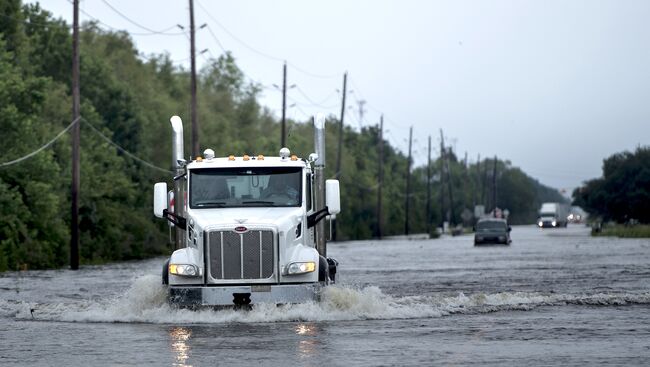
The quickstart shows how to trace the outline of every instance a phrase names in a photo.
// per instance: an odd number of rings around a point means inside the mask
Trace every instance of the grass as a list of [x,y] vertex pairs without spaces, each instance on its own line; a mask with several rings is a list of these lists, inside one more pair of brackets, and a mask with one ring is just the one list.
[[613,236],[623,238],[650,238],[650,225],[629,225],[631,226],[620,225],[611,225],[603,226],[601,230],[598,232],[592,229],[592,236]]

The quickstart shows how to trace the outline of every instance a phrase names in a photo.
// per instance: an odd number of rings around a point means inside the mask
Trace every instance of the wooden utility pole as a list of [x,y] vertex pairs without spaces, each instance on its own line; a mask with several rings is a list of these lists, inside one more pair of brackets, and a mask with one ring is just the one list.
[[72,176],[71,199],[71,231],[70,254],[70,268],[77,271],[79,267],[79,239],[78,210],[80,179],[80,124],[79,120],[80,116],[79,53],[79,0],[74,0],[73,5],[73,46],[72,69],[72,91],[73,103],[72,107],[73,121],[76,121],[72,129]]
[[484,167],[484,173],[481,188],[481,201],[484,206],[485,204],[485,210],[488,210],[489,208],[487,201],[486,193],[488,176],[488,159],[486,158],[483,165]]
[[[451,225],[455,223],[454,214],[454,207],[453,192],[453,188],[451,180],[451,174],[450,170],[449,159],[446,153],[444,155],[445,159],[443,161],[443,165],[444,163],[447,173],[447,181],[449,197],[450,224]],[[444,138],[442,129],[440,129],[441,139],[441,148],[444,152]]]
[[440,224],[443,231],[444,231],[444,224],[446,216],[446,212],[444,202],[444,166],[445,156],[444,139],[441,139],[440,148],[440,168],[439,177],[440,181],[439,190],[439,195],[441,215],[441,222]]
[[477,191],[479,190],[480,182],[480,153],[479,153],[477,158],[476,165],[476,169],[477,173],[475,182],[473,178],[474,183],[473,188],[473,205],[475,206],[478,204],[477,199],[478,195]]
[[405,207],[405,235],[409,235],[409,216],[410,194],[410,179],[411,173],[410,171],[411,167],[411,163],[412,157],[411,159],[412,149],[412,127],[411,125],[409,135],[409,151],[407,165],[406,184]]
[[199,125],[197,113],[197,92],[196,71],[195,48],[195,32],[194,13],[193,0],[189,0],[190,22],[190,43],[191,51],[190,49],[191,57],[191,117],[192,157],[196,157],[200,155],[199,132]]
[[429,134],[428,141],[428,149],[427,172],[427,187],[426,208],[426,228],[429,235],[431,234],[431,137]]
[[287,79],[287,65],[285,60],[283,67],[283,76],[282,99],[282,109],[281,132],[281,147],[286,147],[286,97],[287,87],[286,83]]
[[380,117],[379,135],[378,144],[379,148],[378,157],[378,162],[379,166],[378,170],[377,203],[377,238],[381,238],[383,234],[383,227],[382,204],[382,198],[383,176],[383,161],[384,163],[383,154],[383,113]]
[[493,178],[492,196],[492,200],[494,208],[495,210],[497,206],[497,157],[495,154],[493,170],[493,175],[492,180]]

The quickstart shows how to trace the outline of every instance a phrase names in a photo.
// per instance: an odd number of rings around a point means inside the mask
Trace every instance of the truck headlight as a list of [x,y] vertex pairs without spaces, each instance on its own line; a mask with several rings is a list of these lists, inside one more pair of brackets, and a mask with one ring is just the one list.
[[552,223],[551,223],[554,228],[557,224],[557,222],[556,221],[552,221]]
[[538,224],[539,227],[543,227],[543,222],[541,221],[539,221]]
[[200,275],[200,272],[197,266],[190,264],[169,264],[169,273],[174,275],[191,277]]
[[314,262],[293,262],[295,263],[291,263],[287,266],[285,271],[286,275],[291,275],[302,274],[311,272],[315,271],[316,266]]

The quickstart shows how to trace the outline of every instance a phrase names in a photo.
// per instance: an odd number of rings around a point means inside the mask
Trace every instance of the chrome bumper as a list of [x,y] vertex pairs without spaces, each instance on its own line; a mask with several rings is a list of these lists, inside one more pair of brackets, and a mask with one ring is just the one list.
[[232,286],[169,286],[169,302],[173,305],[184,307],[217,306],[230,306],[235,305],[235,299],[244,297],[250,299],[250,304],[265,303],[279,304],[302,303],[313,301],[318,301],[320,297],[320,284],[310,283],[306,284],[270,285]]

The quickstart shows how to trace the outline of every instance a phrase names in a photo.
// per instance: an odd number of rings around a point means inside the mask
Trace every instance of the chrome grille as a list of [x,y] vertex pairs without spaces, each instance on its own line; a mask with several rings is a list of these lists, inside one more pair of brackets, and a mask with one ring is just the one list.
[[274,272],[274,240],[273,232],[269,230],[250,230],[244,233],[239,233],[229,230],[213,231],[208,233],[209,264],[210,276],[214,279],[226,280],[249,279],[266,279],[272,276]]

